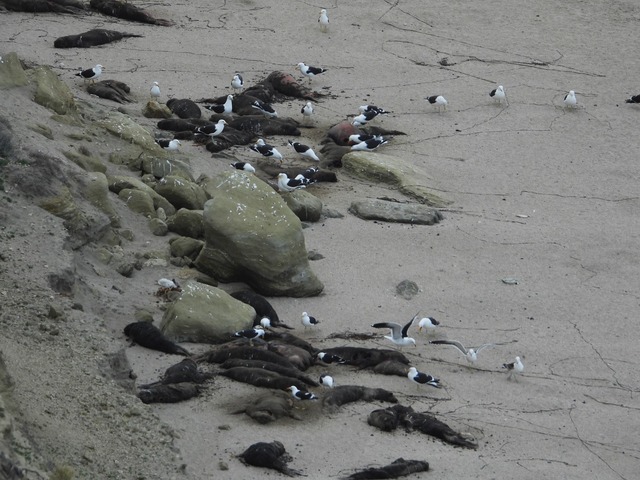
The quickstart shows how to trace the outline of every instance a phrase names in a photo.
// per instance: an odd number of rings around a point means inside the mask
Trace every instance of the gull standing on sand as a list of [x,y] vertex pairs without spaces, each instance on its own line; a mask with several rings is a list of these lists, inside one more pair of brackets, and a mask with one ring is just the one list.
[[435,108],[437,108],[439,113],[443,112],[441,111],[446,111],[448,103],[448,101],[441,95],[433,95],[425,98],[432,106],[433,104]]
[[400,347],[412,344],[416,346],[415,338],[408,337],[408,330],[412,324],[416,317],[414,316],[404,327],[398,323],[392,322],[384,322],[376,323],[371,326],[374,328],[388,328],[391,330],[391,334],[384,337]]
[[577,99],[574,91],[570,90],[565,96],[563,101],[565,106],[566,107],[575,108],[577,105]]
[[313,102],[308,101],[301,109],[301,113],[303,116],[303,123],[306,123],[311,120],[311,118],[314,113],[314,109],[312,103]]
[[297,400],[317,400],[318,398],[313,393],[306,391],[299,390],[297,387],[292,385],[286,389],[289,390],[294,398]]
[[322,32],[328,32],[329,20],[326,9],[321,9],[319,18],[318,19],[319,25],[320,23],[320,28]]
[[319,379],[319,383],[324,386],[329,388],[333,388],[334,384],[334,380],[333,379],[330,375],[326,374],[322,374]]
[[497,103],[502,104],[503,100],[507,103],[505,104],[508,105],[508,102],[504,88],[501,84],[495,89],[493,90],[489,93],[490,97],[491,97],[497,101]]
[[235,91],[239,91],[241,92],[244,86],[244,81],[241,75],[242,74],[236,73],[233,77],[231,81],[231,85],[234,90]]
[[452,346],[458,349],[466,358],[469,363],[475,364],[477,361],[477,354],[483,349],[487,347],[493,346],[496,344],[485,344],[475,347],[467,349],[461,342],[453,340],[433,340],[428,343],[432,344],[447,345]]
[[160,97],[161,93],[159,85],[158,81],[154,82],[150,90],[150,96],[152,100],[156,100]]
[[314,77],[323,73],[327,71],[327,69],[319,67],[309,66],[302,62],[296,64],[301,73],[309,79],[309,82]]
[[408,379],[412,381],[417,384],[417,388],[419,388],[419,385],[429,385],[440,389],[439,379],[432,376],[428,374],[420,372],[414,367],[410,367],[409,371],[407,375]]
[[508,378],[509,380],[513,378],[517,380],[516,374],[521,374],[524,370],[524,365],[521,360],[520,356],[516,356],[514,362],[510,363],[506,363],[501,366],[508,370],[509,374]]
[[420,320],[418,324],[419,328],[419,332],[420,332],[424,329],[426,330],[427,334],[434,332],[437,326],[441,323],[434,318],[432,317],[425,317]]
[[301,322],[304,327],[305,325],[305,329],[308,327],[312,327],[318,325],[319,321],[314,317],[313,316],[309,316],[307,312],[303,312],[302,315]]

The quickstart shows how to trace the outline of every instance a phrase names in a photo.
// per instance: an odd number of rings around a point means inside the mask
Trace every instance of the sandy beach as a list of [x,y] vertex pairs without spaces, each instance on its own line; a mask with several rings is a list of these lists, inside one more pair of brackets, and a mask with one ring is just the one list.
[[[104,77],[127,82],[138,101],[123,108],[152,132],[157,122],[140,115],[152,82],[160,82],[163,102],[170,98],[210,98],[229,93],[232,74],[241,72],[249,86],[275,70],[288,71],[305,83],[295,66],[302,61],[329,70],[311,82],[314,90],[330,94],[317,103],[314,128],[303,129],[304,144],[317,145],[328,129],[368,102],[393,112],[376,122],[384,128],[402,131],[382,151],[410,162],[429,176],[432,191],[450,202],[437,226],[421,226],[364,221],[347,212],[352,200],[385,197],[407,200],[401,193],[336,171],[339,181],[307,189],[343,218],[324,218],[304,230],[306,246],[325,257],[310,264],[326,288],[314,298],[268,298],[282,319],[297,329],[293,332],[320,348],[344,345],[391,347],[372,323],[390,321],[405,323],[418,311],[441,321],[436,337],[459,340],[466,345],[501,344],[483,350],[473,367],[453,348],[428,344],[428,337],[413,330],[418,346],[403,349],[413,365],[442,379],[443,389],[418,389],[405,378],[379,375],[342,366],[311,367],[311,377],[329,370],[339,385],[361,385],[391,389],[402,404],[430,413],[478,441],[478,450],[459,449],[417,432],[380,432],[367,424],[368,412],[388,405],[381,402],[349,404],[329,414],[317,404],[300,406],[302,420],[286,419],[265,426],[232,412],[260,390],[218,376],[200,397],[182,403],[146,405],[100,372],[104,357],[124,347],[138,384],[151,382],[180,358],[130,345],[122,333],[138,308],[151,311],[158,325],[164,307],[154,294],[158,277],[189,279],[194,273],[174,266],[146,266],[127,279],[99,264],[94,243],[73,251],[62,249],[66,233],[61,220],[40,209],[31,197],[7,182],[0,203],[0,352],[13,383],[5,403],[16,419],[14,450],[26,452],[32,469],[23,478],[43,478],[59,466],[69,466],[78,479],[207,479],[276,478],[282,474],[246,466],[235,457],[254,442],[280,440],[294,459],[288,464],[311,479],[340,478],[366,467],[385,465],[400,457],[428,461],[432,470],[407,478],[558,479],[634,479],[640,466],[636,324],[640,300],[638,123],[640,108],[624,101],[640,92],[635,44],[640,8],[631,1],[610,3],[543,0],[529,5],[490,0],[485,2],[358,1],[325,5],[274,1],[143,3],[131,1],[155,16],[176,22],[170,27],[137,24],[94,13],[82,16],[1,12],[0,55],[16,52],[27,65],[49,65],[81,100],[107,112],[121,105],[89,96],[74,73],[99,63],[105,66]],[[2,90],[0,113],[20,135],[20,151],[45,151],[59,156],[75,142],[43,107],[25,104],[23,91]],[[93,49],[54,49],[55,38],[99,27],[143,35]],[[145,223],[114,196],[123,227],[136,233],[126,250],[131,253],[167,249],[167,237],[152,236]],[[229,169],[229,158],[185,141],[179,155],[189,161],[195,178]],[[71,297],[58,296],[48,287],[47,274],[72,265],[79,286]],[[277,105],[278,115],[301,120],[302,101],[293,99]],[[526,371],[511,382],[501,364],[522,356]],[[397,294],[396,286],[405,279],[415,282],[421,291],[409,301]],[[379,333],[375,340],[328,339],[333,332]],[[46,311],[51,302],[63,306],[65,320],[52,327]],[[298,319],[304,310],[321,320],[318,329],[305,331]],[[448,98],[448,109],[440,114],[424,98],[437,93]],[[243,145],[223,152],[252,162],[256,155]],[[509,105],[496,103],[488,93],[499,85],[505,86]],[[51,128],[54,139],[48,140],[27,127],[40,123]],[[328,9],[330,29],[322,33],[317,21],[320,8]],[[563,99],[569,90],[577,92],[577,108],[564,108]],[[272,137],[269,142],[285,151],[288,137]],[[208,345],[184,344],[195,353],[207,351]],[[109,164],[110,172],[127,172],[125,167]],[[219,284],[229,293],[242,285]],[[96,147],[109,139],[94,138]]]

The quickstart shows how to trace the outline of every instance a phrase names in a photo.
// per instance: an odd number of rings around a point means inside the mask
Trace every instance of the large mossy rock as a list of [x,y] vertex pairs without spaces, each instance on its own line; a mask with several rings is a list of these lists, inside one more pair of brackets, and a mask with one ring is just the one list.
[[28,84],[28,78],[23,68],[21,61],[15,52],[10,53],[2,56],[2,62],[0,62],[0,89],[6,89],[16,87],[24,86]]
[[432,207],[443,207],[452,203],[431,192],[427,186],[430,180],[427,174],[417,168],[413,165],[398,157],[390,155],[368,152],[354,151],[342,156],[342,163],[344,170],[355,176],[371,181],[384,183],[396,188],[404,194]]
[[364,199],[366,200],[354,201],[349,208],[349,212],[362,219],[369,220],[378,220],[390,222],[405,223],[420,225],[433,225],[439,223],[443,218],[442,214],[437,210],[423,204],[395,202],[377,199]]
[[202,210],[207,199],[207,197],[202,187],[195,183],[178,176],[167,176],[160,179],[155,187],[155,191],[169,201],[176,209],[185,208],[191,210]]
[[177,342],[212,343],[221,343],[229,341],[234,332],[251,327],[256,314],[252,307],[235,299],[221,289],[195,282],[189,282],[182,286],[183,290],[178,299],[169,306],[164,315],[160,327],[161,331],[168,337]]
[[180,209],[173,215],[168,218],[167,223],[169,230],[173,232],[186,237],[190,237],[194,239],[200,239],[204,237],[203,210],[196,210]]
[[137,178],[133,177],[117,175],[108,175],[109,189],[118,195],[122,189],[133,189],[142,191],[149,195],[153,202],[154,209],[162,208],[167,215],[172,215],[177,211],[170,202],[162,196],[158,194],[155,190]]
[[309,266],[303,233],[300,221],[273,188],[258,178],[240,171],[222,173],[206,181],[203,187],[211,199],[205,203],[203,218],[206,244],[194,264],[199,270],[223,282],[243,281],[262,295],[302,297],[318,295],[324,287]]
[[288,206],[296,215],[301,221],[312,222],[316,222],[321,218],[322,210],[322,201],[317,197],[306,191],[298,189],[292,192],[282,194],[282,198]]
[[60,115],[65,115],[75,113],[77,108],[72,94],[70,90],[64,82],[60,81],[56,74],[48,67],[43,66],[39,66],[34,71],[34,80],[36,85],[35,102],[51,110]]

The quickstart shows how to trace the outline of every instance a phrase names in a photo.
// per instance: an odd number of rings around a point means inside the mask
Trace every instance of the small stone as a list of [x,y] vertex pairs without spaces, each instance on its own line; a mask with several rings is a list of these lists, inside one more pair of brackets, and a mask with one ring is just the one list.
[[221,460],[221,461],[218,462],[218,466],[219,470],[225,471],[229,470],[229,467],[227,463]]
[[416,295],[419,293],[419,289],[418,285],[414,282],[409,280],[404,280],[396,286],[396,293],[402,297],[408,300],[412,299]]
[[231,428],[232,427],[228,424],[221,424],[223,425],[219,425],[218,428],[220,430],[230,430]]

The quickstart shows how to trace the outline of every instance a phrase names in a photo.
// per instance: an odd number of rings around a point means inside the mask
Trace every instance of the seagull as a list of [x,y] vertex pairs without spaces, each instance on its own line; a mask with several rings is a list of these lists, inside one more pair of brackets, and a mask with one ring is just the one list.
[[211,137],[211,138],[215,137],[219,135],[224,131],[224,125],[228,124],[224,119],[220,119],[214,124],[210,124],[202,126],[196,128],[194,133],[197,135],[207,135]]
[[467,349],[461,342],[453,340],[433,340],[428,343],[433,344],[449,345],[458,349],[466,358],[469,363],[475,364],[477,361],[477,354],[483,349],[487,347],[494,346],[494,344],[484,344],[477,347]]
[[178,289],[179,287],[178,283],[174,279],[160,278],[157,283],[162,287],[164,288],[173,289]]
[[150,90],[150,97],[153,99],[157,99],[160,97],[161,93],[159,86],[159,84],[156,80],[156,82],[153,82],[153,84]]
[[279,160],[282,164],[283,157],[279,151],[276,148],[269,144],[265,143],[263,139],[258,139],[255,145],[250,146],[250,149],[258,153],[259,153],[265,157],[272,157]]
[[429,103],[433,105],[437,108],[439,113],[441,112],[441,107],[445,112],[447,107],[448,103],[446,99],[441,95],[434,95],[424,98],[429,101]]
[[417,384],[417,388],[419,388],[419,385],[429,385],[440,389],[439,379],[432,376],[428,374],[420,372],[414,367],[410,367],[407,375],[408,379],[412,381]]
[[308,169],[304,170],[301,174],[297,176],[295,177],[297,178],[301,175],[301,176],[305,178],[310,182],[308,183],[313,183],[316,181],[313,179],[314,175],[320,170],[316,167],[309,167]]
[[371,110],[362,113],[354,118],[352,122],[352,125],[357,126],[362,126],[376,117],[379,113],[376,111]]
[[391,329],[391,335],[385,336],[384,338],[388,339],[400,347],[405,346],[411,344],[416,345],[415,339],[407,336],[408,330],[412,324],[416,317],[414,316],[407,324],[403,326],[397,323],[393,322],[386,322],[376,323],[371,326],[374,328],[387,328]]
[[372,151],[384,144],[388,143],[388,140],[380,138],[371,138],[373,139],[366,140],[359,143],[351,146],[351,150],[357,150]]
[[379,115],[385,115],[390,113],[392,113],[374,105],[363,105],[359,107],[359,109],[360,113],[364,113],[373,111],[374,112]]
[[384,139],[381,135],[363,134],[353,134],[349,136],[349,142],[353,144],[361,143],[362,142],[373,139],[382,140]]
[[250,345],[253,345],[253,340],[257,338],[264,337],[265,333],[264,329],[260,324],[251,329],[247,329],[238,331],[233,334],[233,337],[239,337],[249,339]]
[[231,85],[235,92],[236,91],[242,91],[242,90],[244,86],[244,81],[240,73],[235,73],[231,81]]
[[630,99],[625,100],[625,103],[637,104],[640,103],[640,95],[635,95],[629,98]]
[[312,104],[313,103],[309,101],[303,106],[301,110],[301,114],[303,115],[303,121],[307,122],[308,118],[310,120],[312,115],[314,114],[314,109]]
[[89,80],[94,81],[102,74],[103,66],[98,63],[96,66],[89,69],[83,70],[75,75],[81,77],[85,80]]
[[524,372],[524,365],[521,360],[520,356],[516,356],[514,362],[510,363],[506,363],[501,366],[509,371],[509,375],[508,379],[512,378],[516,379],[515,375]]
[[328,70],[320,67],[309,66],[302,62],[301,62],[296,65],[300,70],[301,73],[309,79],[309,82],[314,77],[327,71]]
[[317,358],[324,363],[329,364],[333,363],[344,364],[346,363],[346,360],[340,356],[324,352],[320,352],[316,354],[316,358]]
[[320,160],[312,148],[306,145],[288,140],[289,145],[298,153],[302,156],[306,157],[319,162]]
[[236,169],[245,171],[255,173],[255,169],[250,163],[246,162],[236,162],[229,165],[233,167]]
[[320,14],[318,21],[320,25],[320,28],[322,32],[327,32],[329,24],[329,20],[326,9],[321,9]]
[[168,151],[177,151],[180,146],[181,146],[181,142],[179,140],[175,139],[171,140],[165,139],[160,139],[156,141],[162,148]]
[[424,328],[427,332],[432,331],[441,323],[434,318],[432,317],[425,317],[420,320],[418,324],[420,332]]
[[297,387],[292,385],[286,389],[289,390],[294,398],[297,400],[317,400],[318,398],[313,393],[306,391],[299,390]]
[[286,173],[279,173],[277,177],[277,181],[279,190],[285,192],[291,192],[297,189],[306,188],[308,181],[304,176],[301,180],[300,178],[289,179]]
[[566,108],[567,107],[575,108],[577,104],[577,99],[574,90],[570,90],[565,96],[563,101]]
[[322,374],[319,379],[320,384],[329,388],[333,388],[334,384],[334,380],[333,379],[330,375],[326,374]]
[[227,95],[227,100],[222,104],[218,104],[206,105],[203,107],[218,114],[228,115],[232,113],[233,109],[233,95]]
[[259,111],[266,116],[270,118],[278,117],[277,113],[271,105],[258,99],[256,99],[251,105],[251,107]]
[[503,100],[505,100],[508,106],[508,102],[504,88],[501,84],[495,89],[493,90],[489,93],[490,97],[494,98],[497,102],[497,103],[502,104]]
[[311,316],[308,315],[307,312],[303,312],[302,315],[301,322],[305,328],[314,326],[319,324],[319,322],[315,317]]

